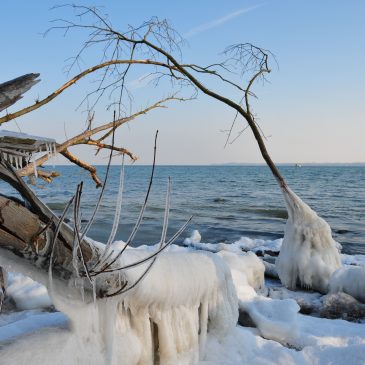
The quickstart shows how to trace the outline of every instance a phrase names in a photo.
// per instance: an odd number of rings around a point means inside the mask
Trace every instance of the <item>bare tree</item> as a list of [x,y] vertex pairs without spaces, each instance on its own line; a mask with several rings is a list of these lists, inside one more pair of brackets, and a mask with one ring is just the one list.
[[[0,125],[37,109],[51,101],[80,79],[94,73],[99,77],[97,86],[87,96],[84,101],[89,104],[89,115],[93,115],[94,107],[107,95],[110,101],[107,107],[116,110],[114,121],[96,127],[91,117],[85,131],[57,146],[57,151],[73,162],[90,171],[98,186],[102,185],[95,172],[94,168],[79,160],[68,151],[68,147],[78,144],[86,144],[95,146],[99,149],[105,148],[133,156],[124,149],[105,142],[106,138],[111,137],[119,126],[156,107],[160,107],[168,100],[184,100],[194,98],[203,93],[231,108],[236,114],[233,123],[240,118],[244,120],[254,135],[262,156],[283,192],[289,215],[288,225],[297,225],[299,231],[303,232],[299,239],[299,244],[311,245],[311,239],[305,236],[303,228],[303,218],[315,231],[317,226],[315,213],[303,215],[303,211],[307,212],[307,207],[288,187],[286,182],[271,158],[266,148],[263,135],[258,125],[251,107],[251,101],[254,96],[253,87],[260,80],[265,81],[265,77],[271,72],[269,62],[272,55],[269,51],[248,43],[232,45],[223,52],[224,60],[205,66],[183,62],[180,47],[184,41],[167,21],[153,18],[136,27],[129,26],[123,32],[115,29],[108,18],[97,9],[84,6],[68,5],[76,14],[76,20],[57,20],[51,30],[60,30],[68,33],[73,30],[86,33],[86,39],[80,51],[72,61],[70,71],[75,67],[81,65],[82,58],[90,48],[98,48],[101,55],[99,63],[86,69],[48,96],[23,109],[0,117]],[[133,93],[127,88],[131,70],[138,67],[147,69],[148,73],[143,73],[143,77],[148,78],[157,86],[162,82],[169,81],[172,96],[159,101],[148,108],[134,114],[126,115],[126,106],[133,101]],[[99,262],[94,268],[97,273],[115,270],[113,260],[100,267]],[[221,89],[222,84],[236,92],[236,100],[217,91]],[[29,164],[16,175],[26,176],[32,173],[33,167]],[[49,158],[45,154],[34,163],[39,166]],[[100,132],[104,133],[100,138],[90,138]],[[327,240],[329,246],[333,246],[332,240]],[[228,134],[228,139],[232,132],[233,124]],[[313,285],[303,282],[305,286]],[[237,79],[231,75],[239,75]],[[7,176],[4,171],[3,178]]]
[[[107,107],[117,107],[119,118],[122,114],[122,109],[124,105],[132,100],[133,96],[127,85],[127,81],[132,67],[153,66],[154,70],[143,76],[149,78],[157,85],[167,79],[174,91],[173,96],[178,92],[190,90],[189,98],[196,97],[199,91],[221,102],[234,110],[239,116],[243,118],[251,129],[258,144],[262,156],[282,188],[286,186],[285,181],[269,155],[264,142],[263,136],[253,114],[250,104],[250,98],[254,96],[252,89],[257,80],[265,80],[265,75],[270,73],[269,58],[272,54],[266,50],[248,43],[232,45],[224,51],[224,61],[205,66],[179,61],[183,40],[180,36],[169,24],[166,20],[161,20],[155,17],[137,27],[130,27],[124,32],[115,29],[108,18],[95,8],[73,5],[66,5],[76,12],[78,22],[70,20],[57,20],[55,25],[48,31],[57,29],[68,33],[72,30],[86,31],[86,39],[79,52],[73,60],[70,66],[70,70],[80,64],[85,52],[91,47],[99,47],[102,56],[99,64],[87,68],[50,95],[21,110],[6,115],[0,118],[0,124],[7,122],[39,108],[52,100],[80,79],[91,73],[99,72],[99,82],[97,87],[88,94],[84,101],[92,99],[90,112],[106,92],[110,92],[109,97],[113,97],[115,101],[111,102]],[[237,93],[237,102],[207,87],[205,82],[200,79],[216,80],[215,89],[219,89],[219,82],[229,86]],[[227,77],[233,74],[239,74],[241,78],[238,82]],[[243,77],[248,79],[247,85],[243,87],[242,82]],[[46,159],[45,155],[37,164],[44,163]],[[30,173],[30,167],[21,174]],[[95,144],[94,140],[89,144]]]

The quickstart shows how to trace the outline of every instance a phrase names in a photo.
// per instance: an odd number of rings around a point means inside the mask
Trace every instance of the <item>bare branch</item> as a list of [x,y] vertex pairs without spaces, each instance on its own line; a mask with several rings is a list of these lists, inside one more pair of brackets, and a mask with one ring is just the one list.
[[115,151],[119,153],[120,154],[129,156],[132,161],[134,162],[139,158],[136,156],[128,150],[124,148],[114,146],[107,144],[101,143],[97,141],[89,139],[89,140],[86,141],[85,144],[95,146],[97,147],[97,151],[96,154],[98,154],[100,150],[105,149],[107,149]]
[[66,149],[61,152],[61,154],[71,162],[84,169],[90,172],[90,174],[92,178],[96,184],[97,189],[98,188],[102,186],[102,183],[96,172],[96,168],[79,159],[74,155],[66,148]]
[[[94,128],[90,130],[87,130],[79,134],[56,146],[56,152],[61,153],[70,147],[81,144],[88,144],[88,139],[92,136],[103,131],[108,130],[114,130],[124,124],[133,120],[142,115],[146,114],[150,111],[157,108],[162,108],[166,102],[175,100],[180,101],[185,101],[185,99],[172,96],[161,100],[146,108],[128,117],[119,119],[114,122],[110,122]],[[33,174],[34,170],[34,163],[39,166],[43,165],[50,158],[49,154],[45,154],[32,163],[30,163],[22,169],[18,171],[19,176],[27,176]],[[128,151],[123,152],[121,150],[117,152],[126,153],[129,152],[131,156],[136,157]],[[92,141],[90,144],[93,145]],[[68,158],[67,156],[64,157]]]

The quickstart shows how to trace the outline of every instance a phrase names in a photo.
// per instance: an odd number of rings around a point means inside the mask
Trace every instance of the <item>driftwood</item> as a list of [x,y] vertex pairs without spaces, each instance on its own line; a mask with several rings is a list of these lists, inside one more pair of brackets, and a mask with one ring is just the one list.
[[[11,185],[20,195],[24,199],[24,203],[13,197],[0,196],[0,255],[4,254],[5,250],[13,253],[17,258],[21,258],[23,263],[27,262],[36,267],[38,271],[47,277],[50,264],[51,256],[52,260],[53,273],[58,279],[67,280],[74,274],[72,264],[74,233],[73,229],[64,223],[59,224],[60,219],[43,203],[37,197],[24,182],[4,156],[0,152],[0,179]],[[39,74],[28,74],[6,82],[0,85],[0,112],[20,99],[24,93],[37,83]],[[85,239],[80,244],[83,256],[87,262],[97,255]],[[57,240],[53,238],[58,227]],[[11,143],[9,148],[15,148]],[[52,249],[55,255],[51,255]]]
[[[47,273],[49,265],[50,255],[52,247],[53,236],[60,219],[43,203],[42,203],[5,160],[0,160],[0,178],[14,187],[25,200],[24,205],[10,197],[0,196],[0,249],[4,249],[8,250],[38,266],[42,270]],[[55,242],[54,269],[58,274],[59,277],[68,278],[72,275],[72,269],[71,265],[74,236],[74,231],[67,225],[62,223],[59,229],[58,239]],[[93,257],[93,253],[88,243],[84,239],[81,243],[81,247],[84,257],[88,261]]]
[[38,73],[32,73],[30,74],[24,75],[9,81],[0,84],[0,111],[4,110],[22,98],[22,95],[38,82],[41,80],[38,79],[39,75]]
[[[96,131],[111,128],[101,140],[111,133],[112,137],[112,145],[107,145],[97,142],[97,147],[110,149],[109,160],[104,182],[101,189],[100,195],[88,224],[81,231],[80,214],[80,205],[82,190],[82,181],[78,186],[75,194],[68,204],[62,216],[58,217],[39,199],[25,183],[22,178],[22,170],[15,171],[12,163],[7,160],[6,153],[0,149],[0,179],[9,184],[18,192],[23,200],[0,195],[0,263],[4,268],[19,271],[46,285],[57,286],[57,290],[76,291],[78,296],[82,291],[84,298],[101,298],[115,296],[134,288],[143,278],[152,266],[158,254],[174,241],[185,228],[191,218],[166,243],[166,238],[169,204],[166,205],[166,209],[161,241],[159,249],[146,258],[127,265],[130,268],[149,261],[147,269],[133,283],[128,283],[127,279],[122,278],[121,273],[125,267],[118,267],[118,259],[132,241],[142,221],[152,182],[156,155],[156,132],[153,165],[149,185],[140,215],[132,232],[123,249],[113,256],[113,251],[110,247],[115,235],[116,230],[112,230],[106,248],[102,251],[86,239],[86,235],[94,219],[104,191],[114,150],[127,155],[128,151],[114,147],[114,132],[117,127],[139,115],[159,106],[171,97],[160,101],[128,118],[115,121],[115,112],[113,122],[100,127]],[[73,228],[63,222],[67,209],[73,207]],[[4,90],[9,86],[13,91],[17,88],[11,81],[2,86]],[[17,144],[10,143],[7,147],[15,151]],[[51,179],[51,174],[41,177]],[[72,145],[72,138],[65,147]],[[55,152],[59,152],[60,146],[55,147]],[[167,194],[167,201],[169,202],[170,189]],[[19,93],[24,89],[22,84]],[[123,183],[119,189],[122,191]],[[5,137],[10,133],[6,132]],[[113,225],[118,223],[118,219]]]

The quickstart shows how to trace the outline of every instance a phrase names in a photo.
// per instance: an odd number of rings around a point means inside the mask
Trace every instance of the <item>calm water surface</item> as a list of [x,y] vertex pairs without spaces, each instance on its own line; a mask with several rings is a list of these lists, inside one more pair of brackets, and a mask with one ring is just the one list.
[[[282,237],[286,218],[286,211],[280,191],[267,167],[263,166],[156,166],[155,177],[148,206],[142,226],[135,239],[135,245],[156,243],[160,238],[168,176],[172,179],[173,188],[170,221],[168,235],[172,235],[190,215],[194,215],[193,221],[180,238],[180,242],[194,229],[199,229],[203,242],[232,242],[243,236],[254,238],[273,239]],[[343,252],[365,254],[365,166],[305,166],[298,168],[291,166],[281,166],[280,170],[293,190],[321,216],[326,219],[332,229],[334,238],[343,245]],[[77,183],[83,179],[85,185],[82,202],[83,212],[83,220],[87,221],[100,191],[95,186],[86,172],[74,166],[56,166],[61,175],[53,183],[42,188],[34,188],[41,199],[49,205],[57,214],[61,214],[62,210],[75,191]],[[151,168],[147,166],[127,166],[122,216],[116,239],[126,239],[130,233],[144,199]],[[112,225],[118,188],[120,168],[112,165],[106,192],[94,224],[89,234],[93,238],[100,241],[106,241]],[[10,189],[2,182],[0,186],[2,194],[9,194]],[[98,173],[102,177],[106,170],[104,166],[99,166]]]

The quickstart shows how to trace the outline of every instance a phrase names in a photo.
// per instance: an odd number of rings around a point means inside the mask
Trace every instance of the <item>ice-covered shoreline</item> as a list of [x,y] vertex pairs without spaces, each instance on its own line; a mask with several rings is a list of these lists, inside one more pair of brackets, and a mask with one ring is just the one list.
[[[173,245],[168,249],[170,253],[197,250],[209,251],[218,254],[230,268],[239,303],[240,312],[248,314],[255,327],[236,326],[222,339],[212,333],[207,335],[205,355],[199,364],[291,364],[346,364],[351,360],[352,364],[365,364],[365,323],[350,322],[342,319],[332,319],[320,318],[318,312],[312,316],[304,315],[298,312],[307,305],[317,308],[323,306],[323,296],[315,292],[291,291],[271,279],[267,279],[262,283],[265,268],[261,260],[277,254],[281,247],[282,239],[271,241],[256,240],[245,237],[231,244],[221,243],[216,244],[202,243],[199,232],[195,232],[183,242],[187,247]],[[62,313],[49,311],[51,303],[45,287],[20,274],[9,274],[8,293],[15,301],[18,311],[0,314],[0,359],[6,360],[5,364],[45,364],[53,358],[55,364],[63,364],[71,354],[54,355],[54,351],[70,350],[70,332],[68,318]],[[343,266],[365,266],[365,255],[341,255]],[[142,246],[132,251],[154,251],[154,246]],[[240,323],[248,325],[240,318]]]

